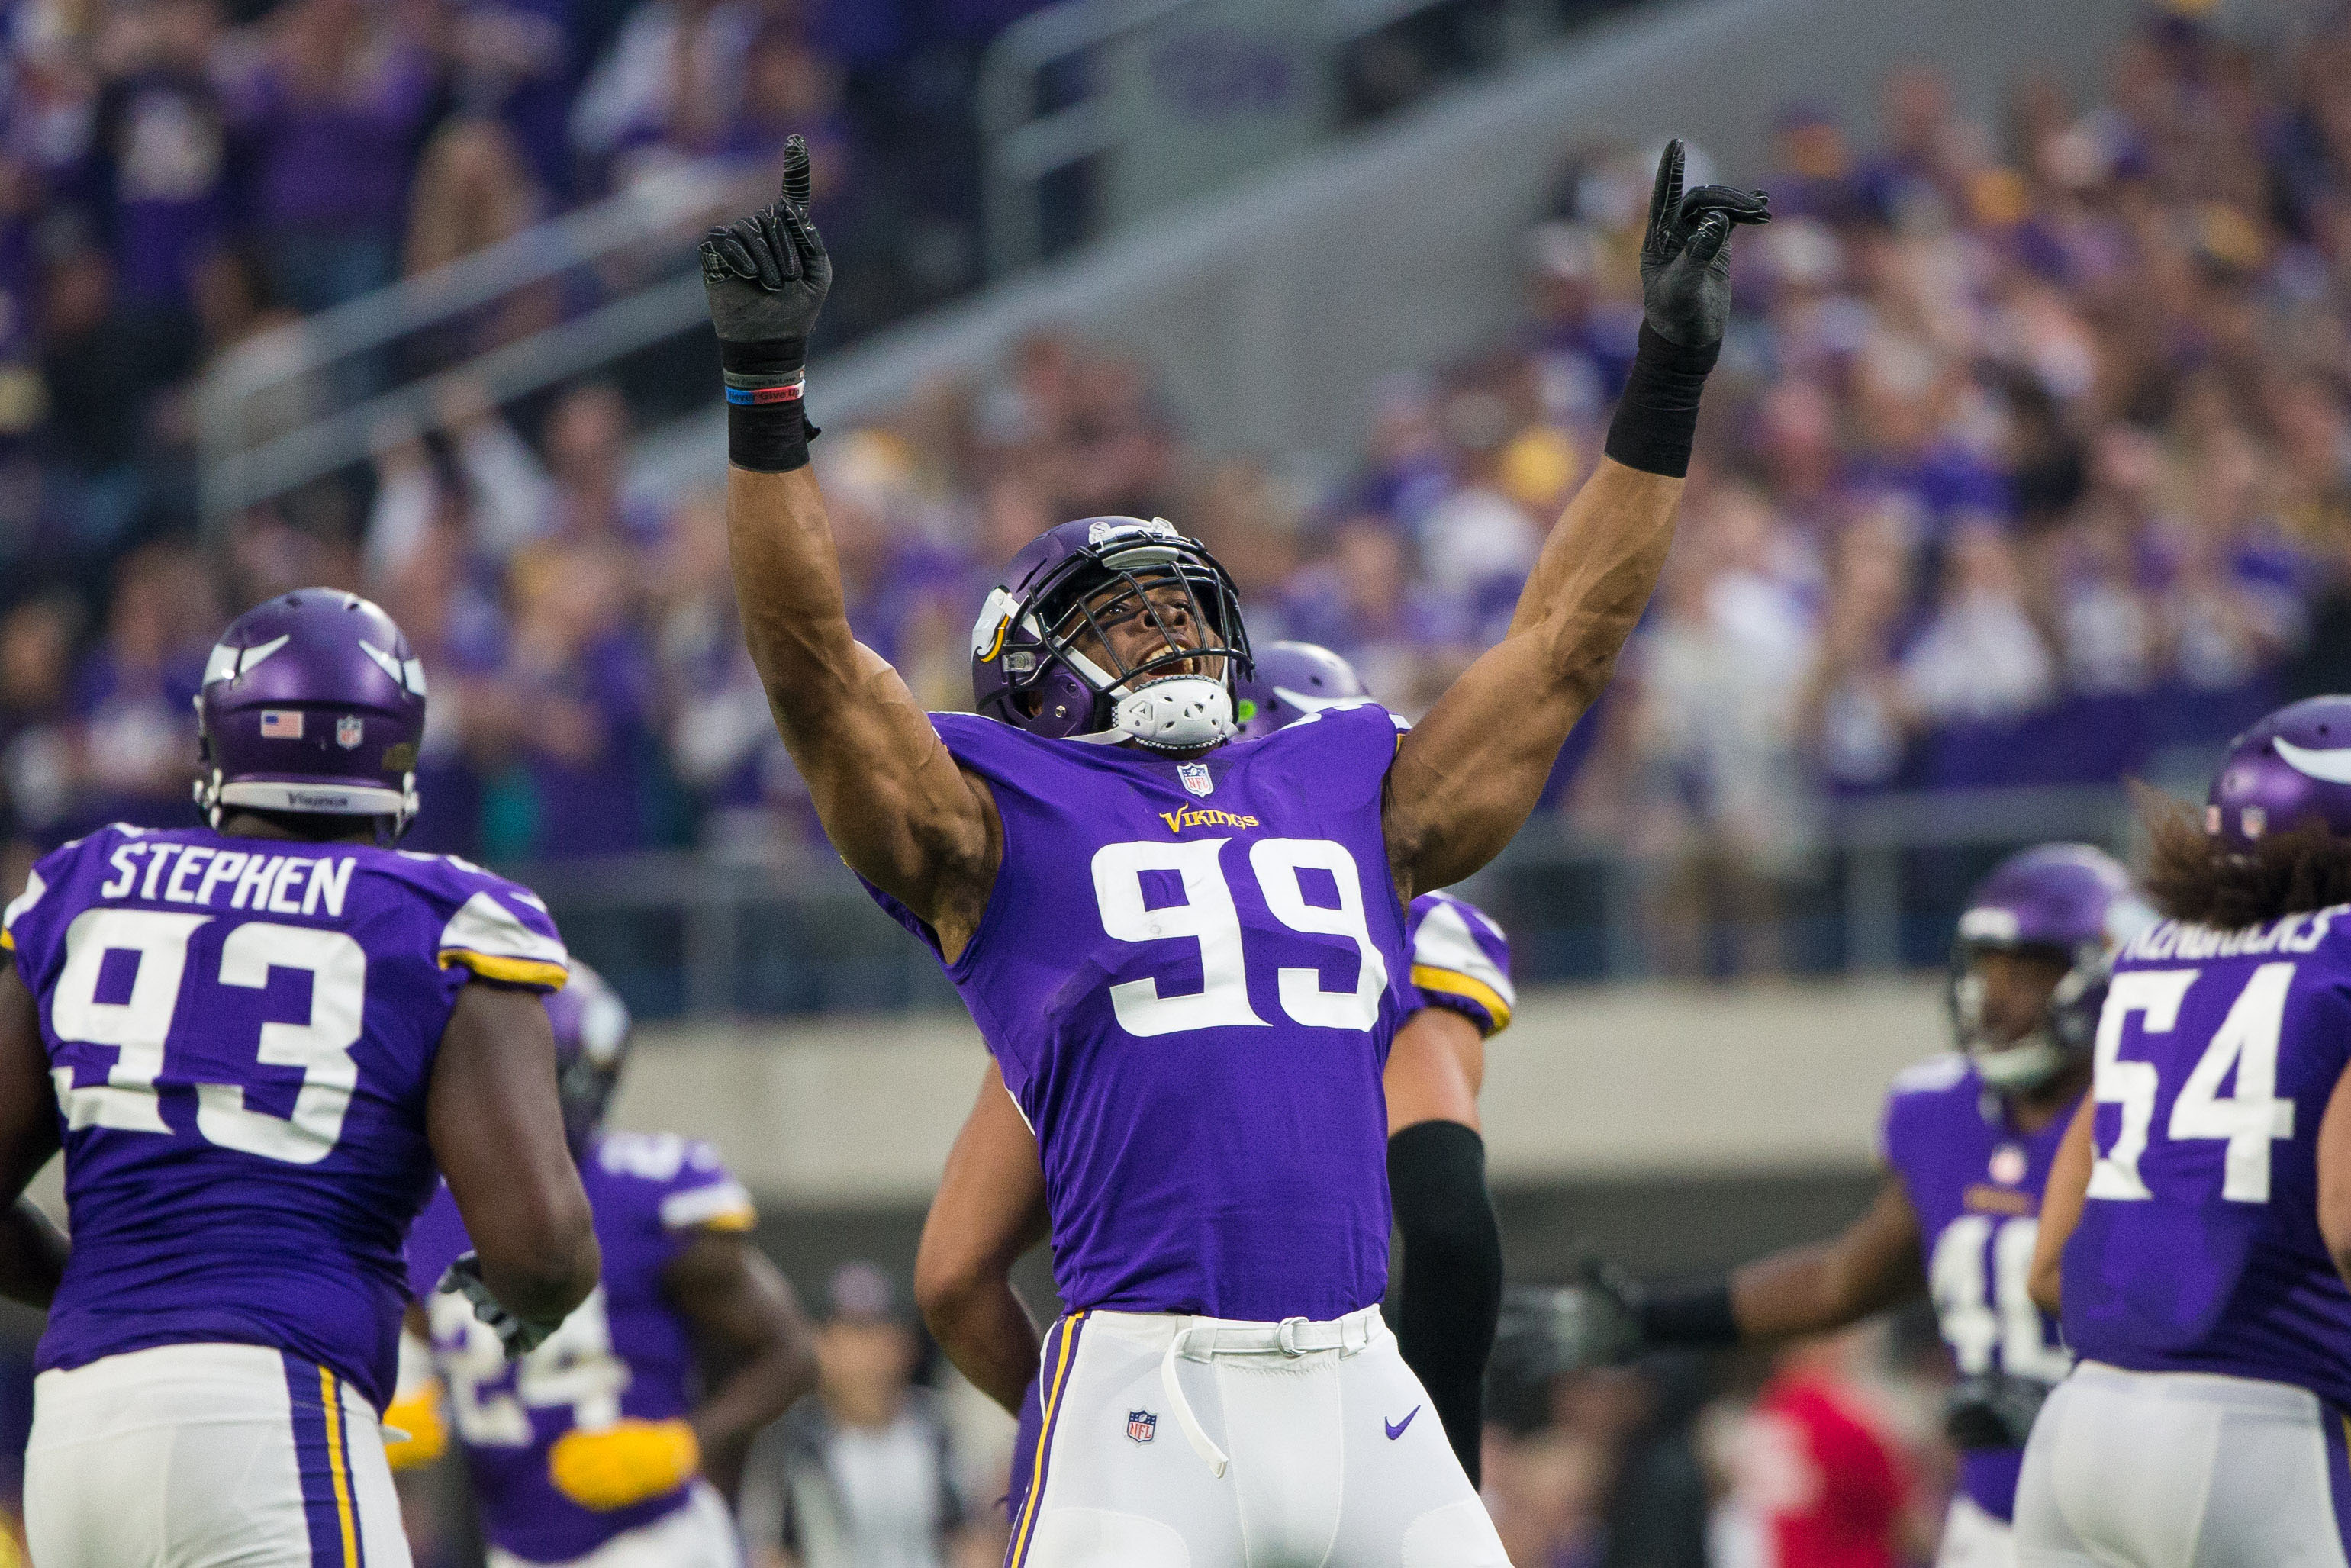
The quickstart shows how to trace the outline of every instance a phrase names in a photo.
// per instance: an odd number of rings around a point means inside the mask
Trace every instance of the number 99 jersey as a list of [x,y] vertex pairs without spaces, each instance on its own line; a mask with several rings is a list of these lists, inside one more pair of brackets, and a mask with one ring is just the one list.
[[405,1286],[402,1241],[434,1181],[424,1104],[434,1054],[461,988],[473,975],[547,991],[563,985],[569,959],[542,904],[528,891],[459,860],[359,845],[235,837],[200,828],[154,833],[117,824],[45,856],[0,925],[37,1009],[63,1125],[72,1250],[37,1358],[42,1372],[157,1345],[222,1342],[271,1346],[336,1370],[381,1411],[392,1389]]
[[[1039,737],[987,718],[941,713],[932,720],[958,763],[989,783],[1003,822],[1002,862],[977,933],[947,969],[1040,1144],[1061,1297],[1071,1307],[1251,1320],[1335,1320],[1380,1300],[1385,1288],[1389,1216],[1382,1072],[1410,974],[1405,916],[1386,860],[1381,801],[1399,729],[1385,710],[1367,705],[1320,713],[1260,739],[1229,742],[1190,762],[1144,751]],[[884,895],[876,896],[912,929],[932,941],[923,923]]]
[[2079,1355],[2134,1371],[2215,1373],[2299,1385],[2340,1408],[2351,1407],[2351,1294],[2333,1264],[2317,1225],[2315,1138],[2329,1099],[2351,1056],[2351,906],[2336,906],[2226,933],[2167,918],[2137,936],[2123,949],[2095,1037],[2095,1157],[2083,1217],[2064,1254],[2063,1303],[2065,1335]]
[[[2046,1181],[2071,1113],[2030,1134],[2016,1128],[2001,1099],[1988,1091],[1967,1056],[1954,1052],[1928,1059],[1901,1072],[1890,1087],[1881,1134],[1881,1156],[1900,1179],[1918,1222],[1930,1294],[1941,1333],[1963,1378],[1999,1373],[2050,1384],[2064,1377],[2072,1363],[2054,1325],[2031,1301],[2027,1287]],[[1968,1449],[1961,1457],[1960,1490],[1998,1521],[2011,1519],[2022,1449],[2004,1448]]]

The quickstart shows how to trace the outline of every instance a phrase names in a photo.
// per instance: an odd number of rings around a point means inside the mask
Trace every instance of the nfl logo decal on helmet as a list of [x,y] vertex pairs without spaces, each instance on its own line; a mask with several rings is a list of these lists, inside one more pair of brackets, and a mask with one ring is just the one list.
[[425,713],[423,672],[396,624],[374,603],[341,590],[307,589],[277,596],[238,617],[211,652],[196,699],[202,769],[193,793],[209,823],[216,828],[231,808],[385,818],[396,837],[419,807],[413,778]]
[[1147,1444],[1155,1439],[1157,1417],[1155,1413],[1140,1409],[1129,1411],[1127,1417],[1127,1436],[1137,1444]]
[[1196,796],[1206,798],[1214,792],[1214,782],[1206,763],[1186,762],[1178,765],[1179,779],[1187,790]]

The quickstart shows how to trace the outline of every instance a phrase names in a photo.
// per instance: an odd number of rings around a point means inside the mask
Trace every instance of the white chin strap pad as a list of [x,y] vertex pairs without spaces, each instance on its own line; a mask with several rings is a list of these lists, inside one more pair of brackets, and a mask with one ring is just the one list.
[[1994,1091],[2029,1092],[2053,1078],[2065,1065],[2065,1056],[2055,1044],[2043,1038],[2034,1038],[1999,1049],[1979,1050],[1971,1053],[1981,1081]]
[[1205,676],[1183,674],[1158,678],[1116,702],[1113,713],[1113,729],[1142,745],[1155,749],[1183,750],[1216,744],[1237,733],[1230,697],[1223,681]]

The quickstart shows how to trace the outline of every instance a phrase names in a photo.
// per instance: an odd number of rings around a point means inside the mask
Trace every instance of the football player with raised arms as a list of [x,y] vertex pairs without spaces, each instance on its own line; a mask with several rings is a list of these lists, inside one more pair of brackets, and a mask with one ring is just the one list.
[[[1387,1170],[1405,1273],[1397,1304],[1397,1349],[1421,1383],[1468,1480],[1480,1479],[1483,1376],[1500,1308],[1503,1263],[1499,1229],[1486,1185],[1477,1104],[1487,1040],[1507,1026],[1515,1003],[1506,936],[1482,911],[1445,893],[1419,895],[1406,911],[1410,972],[1383,1080],[1389,1131]],[[1030,1134],[991,1062],[921,1236],[915,1286],[934,1331],[949,1346],[966,1343],[965,1321],[1003,1310],[1014,1261],[1047,1236],[1044,1183]],[[1369,701],[1357,672],[1335,653],[1313,644],[1280,642],[1256,653],[1252,676],[1236,685],[1238,737],[1255,739],[1317,713]],[[1037,1464],[1043,1416],[1040,1381],[1031,1376],[1020,1398],[1009,1503],[1017,1521]],[[1418,1413],[1415,1409],[1397,1421],[1398,1437]]]
[[[836,849],[941,958],[1036,1137],[1066,1316],[1044,1346],[1047,1459],[1015,1534],[1015,1557],[1040,1564],[1322,1562],[1348,1564],[1500,1563],[1501,1545],[1435,1423],[1397,1424],[1426,1399],[1380,1321],[1389,1224],[1380,1074],[1407,971],[1405,904],[1485,864],[1523,823],[1573,722],[1602,687],[1666,558],[1702,389],[1728,317],[1730,228],[1769,215],[1762,197],[1711,185],[1684,194],[1678,142],[1662,157],[1641,259],[1647,320],[1604,458],[1552,529],[1507,634],[1405,736],[1378,706],[1346,707],[1235,746],[1232,691],[1250,657],[1230,578],[1202,547],[1161,520],[1095,517],[1056,526],[1015,555],[974,627],[977,715],[922,713],[896,673],[852,637],[820,492],[809,470],[801,362],[832,271],[805,209],[804,148],[790,152],[783,201],[709,235],[702,257],[729,399],[729,540],[747,638],[779,724]],[[975,1382],[1009,1402],[1040,1364],[1036,1334],[1013,1302],[952,1350]]]
[[[626,1005],[591,970],[575,961],[567,988],[548,999],[568,1137],[591,1204],[603,1261],[601,1285],[544,1343],[516,1362],[461,1301],[431,1289],[449,1262],[470,1248],[464,1220],[446,1186],[434,1194],[408,1240],[409,1270],[418,1298],[409,1325],[430,1347],[403,1364],[434,1373],[406,1378],[386,1424],[413,1435],[390,1451],[395,1471],[437,1458],[452,1425],[465,1453],[493,1568],[740,1568],[742,1557],[732,1518],[708,1476],[732,1477],[754,1436],[815,1385],[813,1343],[787,1282],[752,1243],[753,1203],[708,1145],[674,1135],[605,1132],[602,1123],[627,1055],[630,1024]],[[705,1359],[727,1370],[705,1392],[696,1371]]]
[[440,1168],[477,1245],[448,1279],[516,1354],[555,1328],[596,1284],[599,1256],[586,1198],[566,1147],[544,994],[564,984],[568,957],[542,904],[527,890],[453,857],[406,854],[389,847],[418,808],[412,775],[425,714],[424,676],[396,624],[365,599],[317,588],[279,596],[237,618],[212,652],[196,702],[203,756],[196,794],[207,825],[162,832],[110,826],[45,856],[0,925],[14,967],[0,974],[0,1157],[13,1195],[62,1144],[73,1247],[57,1271],[21,1224],[0,1231],[0,1280],[17,1299],[47,1303],[24,1486],[30,1552],[43,1568],[402,1566],[410,1561],[378,1422],[392,1388],[405,1285],[402,1244]]
[[1886,1176],[1873,1206],[1838,1238],[1757,1260],[1708,1287],[1650,1297],[1604,1270],[1592,1284],[1525,1302],[1531,1317],[1550,1304],[1569,1361],[1617,1358],[1642,1349],[1767,1343],[1840,1328],[1926,1295],[1960,1375],[1947,1402],[1946,1427],[1963,1460],[1936,1561],[1941,1568],[2010,1568],[2016,1561],[2011,1521],[2023,1444],[2045,1394],[2072,1364],[2054,1323],[2027,1299],[2028,1270],[2040,1228],[2041,1200],[2063,1134],[2090,1082],[2092,1045],[2116,951],[2153,918],[2118,862],[2093,846],[2053,843],[2007,857],[1972,892],[1953,943],[1947,998],[1956,1050],[1899,1073],[1887,1094],[1879,1141]]
[[2351,1560],[2351,1469],[2345,1461],[2351,1400],[2351,696],[2321,696],[2280,709],[2230,743],[2199,819],[2183,805],[2149,794],[2143,812],[2151,852],[2146,886],[2161,918],[2122,949],[2095,1038],[2094,1091],[2070,1124],[2052,1174],[2030,1288],[2043,1307],[2057,1310],[2078,1364],[2044,1406],[2026,1449],[2016,1504],[2019,1561],[2034,1568],[2230,1568],[2241,1563],[2341,1568]]

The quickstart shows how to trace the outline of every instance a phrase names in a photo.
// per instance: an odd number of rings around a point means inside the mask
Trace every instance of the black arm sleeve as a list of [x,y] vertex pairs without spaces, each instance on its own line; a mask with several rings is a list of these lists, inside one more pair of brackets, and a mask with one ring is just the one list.
[[1402,1238],[1403,1281],[1398,1301],[1398,1340],[1403,1357],[1426,1389],[1448,1438],[1473,1484],[1479,1482],[1483,1375],[1498,1327],[1503,1270],[1498,1224],[1485,1183],[1483,1144],[1478,1133],[1456,1122],[1438,1120],[1412,1124],[1389,1139],[1388,1166],[1395,1215]]

